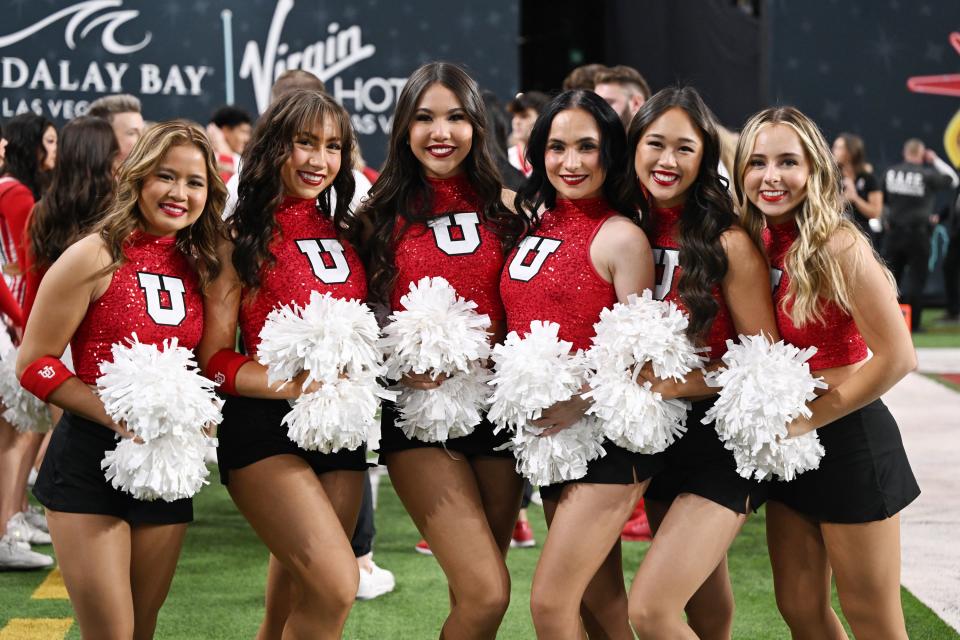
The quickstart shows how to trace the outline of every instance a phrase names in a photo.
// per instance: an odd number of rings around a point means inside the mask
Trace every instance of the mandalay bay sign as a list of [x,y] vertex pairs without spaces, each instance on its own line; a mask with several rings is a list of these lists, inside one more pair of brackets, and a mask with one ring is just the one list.
[[[347,3],[322,0],[167,0],[162,3],[142,3],[129,0],[87,0],[52,9],[49,3],[25,3],[19,0],[0,0],[0,121],[30,110],[60,123],[85,112],[91,100],[118,92],[140,96],[147,120],[187,117],[205,123],[216,107],[234,103],[255,115],[266,109],[273,80],[287,69],[307,69],[325,82],[328,91],[349,110],[366,157],[373,165],[381,161],[397,98],[409,73],[425,60],[444,59],[466,64],[483,86],[505,97],[514,93],[517,82],[517,12],[508,0],[490,0],[481,14],[461,16],[451,23],[442,0],[397,1],[369,0]],[[489,48],[477,47],[475,42],[488,42]]]

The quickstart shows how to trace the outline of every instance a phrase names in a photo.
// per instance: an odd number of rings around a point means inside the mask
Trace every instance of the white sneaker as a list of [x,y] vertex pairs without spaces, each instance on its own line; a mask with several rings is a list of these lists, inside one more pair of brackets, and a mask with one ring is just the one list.
[[390,592],[395,588],[395,577],[391,571],[381,568],[371,561],[372,570],[368,571],[360,567],[360,579],[356,598],[359,600],[369,600]]
[[54,564],[53,558],[30,550],[28,544],[25,550],[21,543],[9,534],[0,538],[0,571],[11,570],[24,570],[48,568]]
[[49,529],[46,517],[43,508],[31,505],[23,513],[26,520],[33,528],[44,532],[49,533]]
[[12,536],[17,540],[33,545],[38,544],[51,544],[52,541],[48,533],[33,527],[26,519],[23,512],[15,514],[7,521],[7,535]]

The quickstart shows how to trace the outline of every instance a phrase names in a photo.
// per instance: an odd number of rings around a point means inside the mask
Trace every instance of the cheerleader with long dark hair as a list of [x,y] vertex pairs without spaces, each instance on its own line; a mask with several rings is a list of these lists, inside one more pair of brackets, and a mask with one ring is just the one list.
[[[737,220],[725,182],[719,175],[720,146],[715,118],[694,89],[683,87],[662,90],[645,103],[630,124],[628,135],[628,183],[644,218],[659,271],[653,297],[676,302],[689,316],[688,336],[696,343],[709,349],[705,356],[715,363],[726,352],[726,341],[741,334],[777,336],[765,261]],[[757,509],[766,498],[763,484],[739,476],[732,451],[726,449],[713,428],[700,423],[717,390],[706,385],[700,372],[691,373],[683,383],[655,378],[648,364],[639,374],[666,398],[684,398],[692,401],[685,434],[663,453],[665,469],[653,479],[644,499],[655,538],[637,573],[630,592],[630,618],[642,638],[730,638],[734,606],[725,554],[751,511]]]
[[[225,267],[205,296],[206,328],[198,351],[200,364],[227,397],[218,434],[220,476],[237,506],[271,553],[268,594],[291,594],[288,606],[269,605],[259,638],[339,638],[357,592],[359,573],[350,544],[360,505],[366,468],[365,446],[328,453],[305,450],[289,439],[283,418],[292,408],[288,401],[319,388],[319,382],[303,388],[306,371],[279,389],[268,384],[266,367],[256,360],[261,331],[271,310],[281,305],[305,305],[314,291],[345,299],[367,300],[366,277],[357,254],[342,236],[354,187],[350,156],[354,136],[347,113],[330,97],[317,91],[296,90],[273,102],[261,118],[244,152],[237,207],[227,223],[228,236],[217,249]],[[238,326],[246,354],[234,351]]]
[[[525,335],[532,320],[557,322],[560,339],[572,343],[573,350],[588,348],[602,310],[654,286],[654,268],[650,246],[621,187],[626,156],[623,127],[613,108],[591,91],[566,91],[548,103],[532,128],[526,155],[533,172],[516,196],[516,207],[531,219],[531,230],[509,259],[500,281],[509,330]],[[582,638],[584,628],[590,637],[631,638],[621,560],[620,534],[635,505],[661,464],[659,456],[636,454],[605,441],[606,455],[589,463],[585,477],[540,488],[549,531],[533,580],[531,603],[534,624],[539,638],[562,639]],[[576,429],[590,404],[578,394],[545,410],[533,424],[544,429],[545,438],[564,429]]]
[[[398,100],[386,163],[359,215],[369,276],[371,300],[397,311],[408,286],[426,276],[443,276],[462,297],[477,303],[477,312],[491,317],[493,340],[501,340],[505,332],[504,309],[497,287],[506,249],[524,229],[524,220],[502,205],[500,177],[491,156],[483,104],[477,85],[459,66],[432,62],[413,72]],[[493,426],[484,419],[471,434],[441,442],[424,442],[407,437],[396,423],[397,408],[384,404],[380,453],[388,468],[394,488],[447,576],[451,608],[440,635],[453,638],[494,638],[509,602],[510,582],[505,560],[520,503],[522,487],[511,453],[497,449],[508,439],[505,433],[493,436]],[[405,375],[401,383],[415,389],[433,389],[444,383],[429,373]]]

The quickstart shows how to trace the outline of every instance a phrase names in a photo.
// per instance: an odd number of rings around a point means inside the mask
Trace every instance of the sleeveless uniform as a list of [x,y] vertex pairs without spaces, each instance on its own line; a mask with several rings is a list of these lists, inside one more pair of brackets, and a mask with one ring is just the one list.
[[[805,472],[792,481],[772,483],[770,497],[817,521],[841,523],[860,523],[881,520],[894,515],[914,500],[920,492],[905,452],[897,423],[881,400],[877,400],[817,430],[825,452],[818,469]],[[783,339],[800,348],[816,346],[818,351],[809,361],[811,372],[857,363],[867,358],[867,347],[851,316],[830,300],[824,304],[822,322],[811,322],[801,327],[796,327],[781,304],[789,285],[789,275],[784,269],[784,257],[799,234],[793,221],[765,229],[764,241],[771,264],[771,282],[774,288],[777,325]]]
[[[239,312],[239,325],[246,352],[255,359],[259,342],[259,335],[268,315],[274,308],[292,303],[305,305],[313,292],[330,293],[339,298],[366,301],[367,295],[365,271],[354,249],[338,240],[333,221],[318,209],[314,200],[287,197],[276,211],[276,231],[269,248],[276,260],[273,264],[264,264],[261,269],[261,286],[255,293],[245,289]],[[363,470],[367,468],[365,446],[328,454],[300,449],[287,435],[287,427],[280,422],[292,407],[286,399],[262,399],[228,395],[223,410],[223,420],[218,431],[218,463],[222,484],[228,484],[230,471],[276,455],[295,455],[306,461],[317,474],[335,470]]]
[[[177,249],[174,237],[159,237],[135,231],[124,246],[125,262],[113,273],[106,291],[90,305],[71,342],[76,375],[84,384],[93,385],[99,376],[99,363],[112,360],[111,346],[136,334],[141,342],[161,345],[164,340],[176,337],[180,346],[193,350],[198,343],[203,329],[203,305],[196,272],[186,257]],[[33,491],[39,502],[48,508],[64,512],[101,514],[121,518],[132,524],[169,524],[189,522],[193,519],[192,500],[188,498],[172,502],[139,500],[112,487],[106,479],[100,465],[106,451],[114,449],[118,440],[114,430],[66,411],[54,430]]]
[[[529,330],[530,322],[536,320],[556,322],[559,326],[558,338],[571,342],[573,350],[589,348],[594,332],[593,325],[598,321],[602,310],[613,306],[618,301],[614,286],[602,278],[591,261],[590,250],[594,237],[606,221],[618,214],[602,199],[567,200],[558,198],[555,207],[545,212],[539,227],[523,239],[512,253],[501,276],[500,289],[507,312],[507,329],[525,335]],[[542,491],[557,496],[565,485],[573,483],[628,484],[648,479],[662,468],[661,456],[634,453],[606,441],[603,445],[607,455],[589,463],[587,475],[578,480],[541,487]]]
[[[682,493],[693,493],[739,513],[747,513],[748,509],[756,510],[766,500],[767,484],[745,479],[737,473],[735,460],[732,452],[726,449],[712,425],[702,425],[701,420],[715,400],[707,399],[693,402],[687,416],[687,432],[664,451],[665,470],[654,478],[645,494],[645,499],[669,503]],[[683,269],[679,261],[679,223],[683,208],[653,209],[650,241],[653,246],[657,277],[654,295],[656,299],[672,301],[685,311],[685,306],[677,290]],[[737,332],[719,286],[714,289],[713,294],[719,305],[716,315],[703,340],[703,346],[710,347],[706,356],[712,360],[719,359],[726,351],[726,339],[737,340]]]
[[[390,294],[390,311],[402,310],[399,299],[409,291],[409,285],[427,276],[445,278],[460,296],[477,304],[476,313],[489,315],[494,331],[504,323],[504,312],[498,285],[504,258],[499,237],[482,220],[480,212],[481,205],[466,175],[462,174],[446,179],[428,179],[432,192],[432,210],[429,222],[412,224],[403,229],[403,219],[397,218],[397,233],[394,246],[396,275]],[[441,447],[468,456],[512,457],[512,452],[495,450],[510,439],[505,431],[493,436],[493,425],[484,418],[469,435],[440,442],[426,442],[408,438],[397,425],[398,411],[394,403],[387,401],[382,404],[381,455],[414,448]]]

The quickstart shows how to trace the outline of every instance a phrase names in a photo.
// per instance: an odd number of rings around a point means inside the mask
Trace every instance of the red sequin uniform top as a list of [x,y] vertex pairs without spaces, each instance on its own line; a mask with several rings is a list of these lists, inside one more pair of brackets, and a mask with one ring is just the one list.
[[103,361],[112,361],[111,346],[116,343],[123,343],[135,333],[141,342],[161,345],[164,340],[177,337],[179,346],[193,350],[199,341],[203,326],[203,305],[197,274],[187,257],[177,249],[174,237],[159,237],[136,231],[130,236],[124,248],[125,262],[113,273],[106,291],[92,303],[72,339],[71,346],[76,375],[86,384],[93,384],[100,375],[99,364]]
[[398,234],[394,247],[396,276],[390,295],[390,310],[401,310],[400,298],[409,291],[409,284],[428,276],[445,278],[461,297],[476,303],[478,313],[488,315],[493,322],[503,321],[504,313],[498,285],[504,257],[499,237],[484,225],[479,213],[480,203],[466,176],[462,174],[448,179],[428,179],[433,191],[432,217],[427,224],[417,223],[411,225],[401,233],[403,221],[397,218]]
[[521,241],[511,254],[501,276],[500,290],[507,313],[507,329],[523,336],[528,332],[531,321],[536,320],[556,322],[560,326],[559,338],[572,343],[574,349],[588,349],[595,333],[593,326],[599,319],[602,310],[618,302],[613,284],[604,280],[596,270],[590,257],[590,247],[595,236],[605,221],[616,214],[603,199],[566,200],[558,198],[555,207],[543,213],[541,226]]
[[307,303],[312,292],[329,293],[338,298],[366,302],[367,296],[366,277],[362,263],[352,246],[338,240],[333,221],[317,208],[314,200],[287,197],[277,209],[275,218],[277,227],[270,249],[276,260],[272,265],[264,264],[260,270],[261,286],[252,300],[245,299],[251,294],[245,289],[239,313],[239,323],[243,340],[248,354],[254,356],[260,341],[259,335],[268,315],[274,308],[293,303],[303,306]]
[[[687,312],[678,291],[682,268],[679,262],[679,251],[680,247],[677,237],[679,230],[679,221],[682,211],[681,207],[653,209],[650,241],[653,247],[656,270],[656,282],[654,293],[656,299],[674,302],[682,311]],[[726,351],[726,339],[737,340],[737,333],[719,285],[713,289],[713,294],[718,303],[717,313],[703,340],[703,346],[708,346],[711,350],[704,355],[712,360],[719,359]]]
[[798,236],[799,230],[795,222],[791,221],[764,229],[763,238],[766,250],[771,263],[771,278],[776,322],[782,338],[798,348],[817,346],[817,353],[808,361],[811,371],[843,366],[859,362],[867,357],[867,346],[852,317],[833,301],[822,301],[822,322],[811,320],[802,327],[795,326],[788,313],[791,305],[785,311],[781,303],[789,288],[789,276],[784,267],[784,257]]

